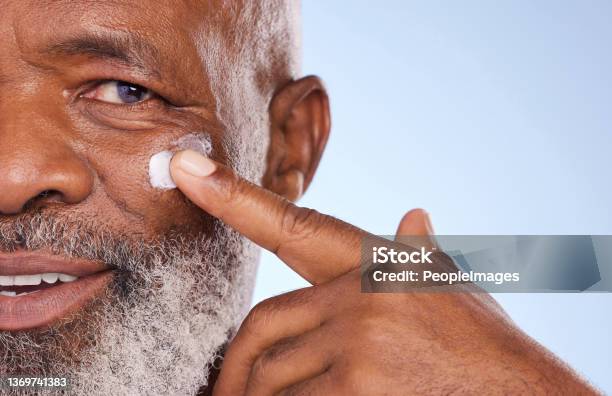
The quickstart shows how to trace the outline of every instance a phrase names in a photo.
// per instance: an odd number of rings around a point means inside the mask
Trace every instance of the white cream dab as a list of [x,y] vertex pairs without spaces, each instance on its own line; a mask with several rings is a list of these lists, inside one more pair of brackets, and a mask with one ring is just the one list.
[[203,155],[208,156],[212,153],[212,142],[210,136],[205,133],[192,133],[184,136],[178,139],[173,145],[172,150],[168,150],[157,153],[150,158],[149,167],[149,172],[150,184],[155,188],[165,190],[173,189],[177,186],[172,179],[170,172],[170,162],[175,152],[190,149],[198,152]]

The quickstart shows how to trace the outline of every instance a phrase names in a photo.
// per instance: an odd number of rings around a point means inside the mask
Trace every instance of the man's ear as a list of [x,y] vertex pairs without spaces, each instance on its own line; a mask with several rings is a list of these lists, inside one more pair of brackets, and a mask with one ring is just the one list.
[[270,117],[271,137],[267,160],[267,169],[262,181],[264,187],[292,201],[297,201],[307,189],[315,173],[328,139],[331,127],[329,101],[327,93],[323,84],[319,78],[314,76],[308,76],[298,80],[290,82],[275,94],[270,106]]

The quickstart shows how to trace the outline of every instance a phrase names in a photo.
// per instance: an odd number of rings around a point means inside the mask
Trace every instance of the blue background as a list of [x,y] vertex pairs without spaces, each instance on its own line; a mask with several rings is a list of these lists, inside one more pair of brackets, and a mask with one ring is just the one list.
[[[429,211],[438,234],[612,234],[611,211],[612,127],[612,2],[606,1],[385,1],[307,1],[303,2],[304,74],[319,74],[327,83],[332,103],[333,123],[332,137],[318,174],[301,204],[343,219],[377,234],[393,234],[404,211],[419,206]],[[501,294],[495,296],[523,329],[573,366],[599,388],[612,394],[612,367],[611,312],[612,294],[523,295]],[[254,302],[307,284],[267,252],[263,255]]]

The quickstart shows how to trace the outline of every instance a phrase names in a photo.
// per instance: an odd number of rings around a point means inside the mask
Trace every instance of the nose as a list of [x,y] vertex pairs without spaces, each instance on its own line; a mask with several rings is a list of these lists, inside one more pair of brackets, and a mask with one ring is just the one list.
[[91,193],[93,186],[93,176],[86,164],[73,150],[60,141],[30,136],[13,136],[9,138],[0,133],[0,215],[18,214],[32,205],[43,206],[50,203],[76,204],[87,198]]

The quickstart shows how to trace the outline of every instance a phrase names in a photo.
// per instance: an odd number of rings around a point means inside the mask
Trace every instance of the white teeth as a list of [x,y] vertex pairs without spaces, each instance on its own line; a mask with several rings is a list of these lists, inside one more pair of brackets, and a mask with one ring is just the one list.
[[59,280],[62,282],[72,282],[76,280],[78,278],[76,277],[71,275],[63,274],[59,274]]
[[38,285],[41,283],[42,277],[40,274],[38,275],[16,275],[14,281],[14,285],[17,286],[33,286]]
[[0,276],[0,286],[13,286],[14,284],[14,276]]
[[42,281],[48,284],[55,284],[58,280],[62,282],[72,282],[78,279],[78,277],[66,274],[58,273],[43,273],[45,274],[25,275],[18,275],[0,276],[0,287],[7,286],[35,286],[40,285]]
[[[35,286],[40,285],[42,281],[48,284],[55,284],[58,280],[62,282],[72,282],[78,279],[78,277],[66,274],[56,273],[43,273],[45,274],[25,275],[6,275],[0,276],[0,287],[21,286]],[[4,291],[0,290],[0,296],[11,297],[17,297],[24,296],[38,292],[41,290],[36,290],[29,292],[24,292],[17,294],[17,291]]]
[[59,274],[57,273],[44,273],[46,274],[42,274],[42,280],[46,283],[51,284],[56,283],[59,277]]

